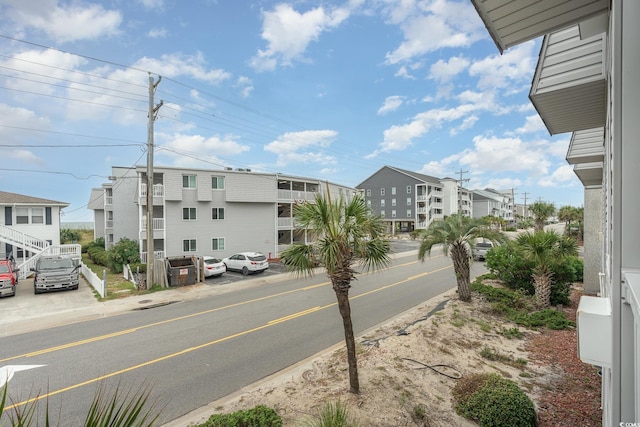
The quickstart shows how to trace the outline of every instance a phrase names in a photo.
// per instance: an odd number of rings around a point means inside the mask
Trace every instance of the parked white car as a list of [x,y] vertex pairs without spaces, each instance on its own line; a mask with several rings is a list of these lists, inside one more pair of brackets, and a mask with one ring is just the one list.
[[216,277],[220,276],[226,272],[226,267],[222,260],[214,257],[208,256],[203,256],[204,270],[204,274],[205,278],[208,277]]
[[239,271],[246,275],[253,273],[262,272],[270,267],[267,258],[264,254],[256,252],[240,252],[222,260],[222,261],[226,266],[227,270]]

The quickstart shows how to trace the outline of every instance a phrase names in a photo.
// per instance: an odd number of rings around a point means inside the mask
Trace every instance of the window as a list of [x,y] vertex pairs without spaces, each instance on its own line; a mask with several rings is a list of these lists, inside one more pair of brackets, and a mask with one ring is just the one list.
[[28,224],[29,222],[29,216],[28,208],[24,208],[18,207],[16,209],[16,224]]
[[412,200],[409,196],[407,199],[406,205],[409,206],[413,205],[412,204]]
[[381,217],[385,218],[383,217],[385,217],[385,212],[386,211],[382,210],[380,212]]
[[406,194],[411,194],[411,186],[407,186],[406,192],[408,193]]
[[221,251],[225,249],[225,239],[223,238],[213,238],[212,241],[212,250],[215,251]]
[[367,200],[367,205],[370,209],[371,205],[371,200]]
[[212,176],[212,189],[224,189],[224,177],[220,176]]
[[195,189],[196,187],[196,176],[194,175],[184,175],[182,176],[183,180],[183,184],[182,187],[185,188]]
[[408,209],[407,212],[407,216],[408,218],[412,217],[412,213],[411,209]]
[[385,188],[381,188],[381,190],[380,195],[383,196],[385,195]]
[[196,220],[196,208],[183,208],[183,220]]
[[385,199],[381,199],[380,201],[380,205],[381,207],[385,207]]
[[183,252],[196,252],[197,250],[197,243],[196,239],[186,239],[184,240],[183,241]]
[[367,189],[366,192],[366,196],[370,197],[371,195],[371,189]]
[[224,208],[212,208],[212,220],[222,220],[225,218],[224,215]]
[[[43,224],[44,222],[44,212],[43,208],[32,208],[32,212],[31,219],[32,224]],[[107,211],[110,212],[112,211]]]
[[392,206],[396,206],[396,200],[394,197],[391,202],[392,204]]
[[392,218],[395,218],[396,216],[396,210],[392,210],[391,213]]
[[394,195],[396,194],[396,187],[391,187],[391,194]]

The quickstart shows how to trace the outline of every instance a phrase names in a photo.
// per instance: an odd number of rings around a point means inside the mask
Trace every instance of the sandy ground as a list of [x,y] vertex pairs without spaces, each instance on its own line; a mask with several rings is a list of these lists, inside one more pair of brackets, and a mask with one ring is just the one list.
[[518,327],[491,315],[486,304],[477,295],[471,304],[459,302],[455,292],[448,292],[396,318],[384,325],[357,339],[359,375],[361,391],[360,396],[348,393],[349,387],[346,354],[343,346],[311,359],[224,399],[215,402],[191,415],[191,420],[202,422],[212,413],[226,413],[261,405],[272,407],[282,416],[284,426],[299,426],[312,419],[327,402],[340,402],[347,405],[349,412],[361,426],[471,426],[477,425],[457,415],[454,410],[451,391],[457,380],[453,377],[481,373],[498,373],[519,383],[534,401],[541,391],[558,379],[559,374],[548,367],[536,365],[529,361],[525,347],[526,339],[537,332],[519,327],[523,337],[508,339],[502,334],[503,330]]

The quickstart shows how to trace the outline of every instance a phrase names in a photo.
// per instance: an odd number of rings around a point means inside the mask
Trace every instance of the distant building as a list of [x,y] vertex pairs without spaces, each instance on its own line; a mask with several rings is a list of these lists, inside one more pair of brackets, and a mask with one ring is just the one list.
[[513,222],[515,218],[515,211],[511,191],[499,191],[489,188],[482,190],[473,190],[473,218],[481,218],[487,216],[495,217],[503,219],[507,224]]
[[[68,207],[69,203],[31,196],[0,191],[0,256],[4,258],[12,256],[20,266],[34,256],[39,254],[46,250],[50,250],[60,245],[60,221],[61,209]],[[25,269],[21,269],[21,277],[25,277]]]
[[[313,201],[316,195],[330,193],[333,198],[341,195],[349,199],[356,193],[355,189],[311,178],[256,172],[245,169],[227,169],[223,170],[156,167],[154,171],[152,194],[153,245],[156,258],[189,255],[207,255],[222,257],[243,251],[259,251],[272,258],[279,257],[280,251],[296,242],[307,243],[310,238],[303,230],[296,228],[293,216],[293,204]],[[112,181],[92,190],[88,206],[94,211],[95,237],[105,237],[105,248],[110,248],[122,238],[139,241],[141,259],[146,260],[147,219],[147,183],[146,167],[112,167]]]
[[472,216],[471,191],[460,187],[457,181],[451,178],[439,178],[389,166],[384,166],[355,187],[363,192],[366,202],[374,214],[382,216],[387,225],[387,232],[391,234],[412,231],[416,229],[426,229],[433,221],[442,219],[446,216],[460,212],[468,216]]

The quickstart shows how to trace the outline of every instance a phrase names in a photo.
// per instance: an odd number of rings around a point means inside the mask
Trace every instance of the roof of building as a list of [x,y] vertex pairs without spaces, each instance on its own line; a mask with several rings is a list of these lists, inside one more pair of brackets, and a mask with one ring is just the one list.
[[44,205],[68,207],[69,203],[47,199],[24,195],[8,192],[0,191],[0,205],[19,204]]

